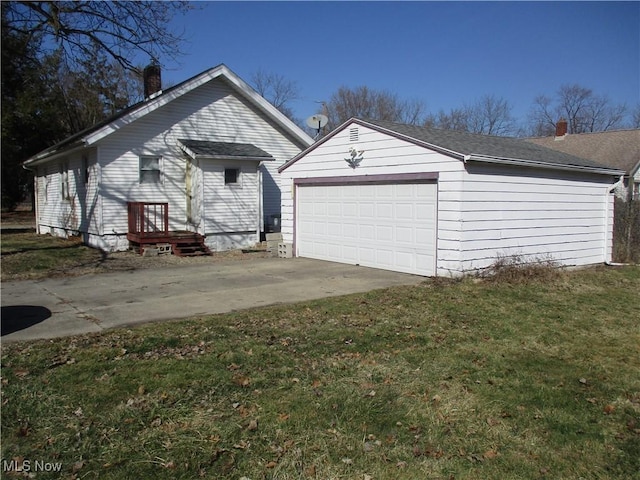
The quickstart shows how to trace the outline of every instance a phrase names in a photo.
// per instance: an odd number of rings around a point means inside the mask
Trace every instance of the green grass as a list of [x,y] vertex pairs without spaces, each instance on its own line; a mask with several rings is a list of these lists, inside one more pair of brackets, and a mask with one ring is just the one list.
[[104,254],[99,250],[90,248],[82,244],[81,239],[77,238],[64,239],[46,235],[36,235],[32,233],[3,233],[1,238],[0,249],[2,261],[2,280],[38,279],[56,275],[65,275],[69,271],[77,268],[98,265],[104,258]]
[[519,282],[459,281],[432,280],[415,287],[401,287],[325,300],[264,308],[54,341],[2,345],[2,460],[23,459],[62,463],[62,474],[38,472],[37,478],[296,479],[639,479],[640,470],[640,267],[591,269],[563,273],[552,280]]

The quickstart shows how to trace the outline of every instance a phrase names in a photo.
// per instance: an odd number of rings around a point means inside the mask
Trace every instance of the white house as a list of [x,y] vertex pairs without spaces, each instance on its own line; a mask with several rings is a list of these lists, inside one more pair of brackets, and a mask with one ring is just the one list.
[[528,259],[548,257],[563,265],[585,265],[610,261],[612,252],[613,196],[611,192],[622,171],[516,139],[472,134],[360,119],[351,119],[282,166],[282,226],[283,242],[290,245],[294,255],[431,276],[455,276],[490,266],[499,256],[519,255]]
[[311,144],[311,138],[224,65],[219,65],[166,90],[161,90],[159,69],[153,66],[145,71],[145,99],[110,119],[75,135],[27,160],[23,165],[35,173],[37,232],[64,236],[81,234],[88,245],[111,251],[128,249],[133,227],[146,234],[186,231],[199,235],[210,249],[217,250],[249,246],[259,241],[259,236],[272,217],[280,214],[280,181],[277,167]]

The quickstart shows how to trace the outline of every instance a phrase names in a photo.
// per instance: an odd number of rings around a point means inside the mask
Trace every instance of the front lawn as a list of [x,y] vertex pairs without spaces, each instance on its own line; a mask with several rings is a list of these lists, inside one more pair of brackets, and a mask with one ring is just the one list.
[[[461,281],[430,280],[422,284],[293,305],[283,305],[60,340],[2,345],[2,466],[8,478],[35,473],[37,478],[128,479],[132,478],[321,479],[639,479],[640,471],[640,268],[602,268],[563,273],[555,279],[520,283],[465,280]],[[24,460],[29,472],[15,472]]]

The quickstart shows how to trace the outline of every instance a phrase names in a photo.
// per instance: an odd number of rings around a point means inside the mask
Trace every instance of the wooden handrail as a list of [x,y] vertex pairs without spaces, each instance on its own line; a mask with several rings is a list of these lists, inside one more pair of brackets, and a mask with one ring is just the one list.
[[143,237],[151,234],[156,235],[160,234],[168,235],[168,226],[169,222],[168,207],[168,203],[154,202],[128,202],[127,206],[128,210],[128,232]]

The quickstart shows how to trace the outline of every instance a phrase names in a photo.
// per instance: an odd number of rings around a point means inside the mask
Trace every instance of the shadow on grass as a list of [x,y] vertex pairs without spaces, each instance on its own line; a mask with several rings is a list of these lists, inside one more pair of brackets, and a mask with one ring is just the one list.
[[0,335],[3,336],[25,329],[40,323],[51,317],[52,313],[48,308],[42,306],[20,305],[13,306],[1,306]]
[[32,247],[24,247],[13,249],[10,251],[1,253],[3,257],[27,252],[32,252],[54,250],[58,251],[63,250],[75,249],[80,250],[86,247],[82,244],[71,244],[69,245],[57,245],[47,246],[35,245]]

